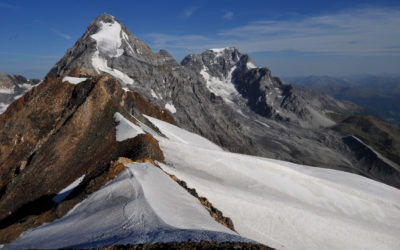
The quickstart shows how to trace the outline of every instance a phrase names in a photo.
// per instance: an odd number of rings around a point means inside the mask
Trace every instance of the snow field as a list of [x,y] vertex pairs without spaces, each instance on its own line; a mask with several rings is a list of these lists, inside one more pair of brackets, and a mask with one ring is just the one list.
[[130,138],[133,138],[140,134],[144,134],[145,133],[142,128],[136,125],[125,118],[119,113],[118,112],[114,114],[114,117],[115,121],[119,122],[119,123],[116,128],[117,132],[116,133],[116,141],[123,141]]
[[83,248],[89,248],[119,244],[134,244],[154,242],[185,241],[190,239],[196,241],[205,240],[228,241],[248,241],[227,228],[221,225],[214,220],[196,198],[192,196],[158,168],[148,163],[126,164],[128,168],[99,190],[77,205],[66,215],[60,219],[23,233],[16,241],[4,247],[6,249],[37,248],[60,248],[64,247]]
[[196,139],[191,140],[188,136],[181,136],[189,132],[153,118],[149,118],[169,139],[158,137],[167,164],[158,163],[167,173],[172,174],[185,181],[190,188],[195,188],[200,196],[207,197],[210,202],[233,220],[235,227],[240,235],[279,249],[400,249],[400,191],[384,184],[356,175],[334,170],[317,168],[264,158],[249,156],[216,150],[212,150],[213,146],[212,142],[198,147]]

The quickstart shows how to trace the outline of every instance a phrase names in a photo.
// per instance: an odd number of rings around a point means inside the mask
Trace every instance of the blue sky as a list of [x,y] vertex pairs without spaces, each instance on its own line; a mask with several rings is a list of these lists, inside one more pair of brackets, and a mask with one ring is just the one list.
[[223,1],[129,1],[115,0],[111,1],[67,0],[69,1],[0,0],[0,35],[0,72],[42,78],[85,31],[89,23],[100,14],[106,12],[118,18],[134,34],[148,44],[153,50],[166,49],[179,61],[188,53],[199,53],[208,48],[235,46],[243,53],[249,54],[258,65],[269,67],[274,75],[281,76],[310,75],[329,75],[338,76],[358,74],[380,74],[385,73],[400,74],[400,1],[381,0],[377,1],[338,0],[334,1],[269,1],[265,0],[253,1]]

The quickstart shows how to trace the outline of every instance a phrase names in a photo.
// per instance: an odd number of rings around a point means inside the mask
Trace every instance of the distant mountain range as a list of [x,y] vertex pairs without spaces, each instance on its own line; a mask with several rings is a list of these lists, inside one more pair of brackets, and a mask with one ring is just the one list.
[[7,108],[9,104],[23,96],[26,92],[33,88],[36,85],[40,83],[40,79],[26,79],[25,77],[18,75],[7,75],[0,72],[0,114],[4,112]]
[[295,87],[300,89],[305,87],[314,89],[332,96],[340,100],[350,101],[359,105],[365,109],[365,113],[372,114],[388,122],[395,124],[400,125],[400,76],[392,75],[383,75],[379,76],[369,75],[361,75],[363,76],[358,76],[343,78],[338,77],[320,76],[290,77],[284,78],[286,82],[294,85]]
[[[43,81],[13,80],[16,76],[3,75],[0,82],[4,112],[0,114],[0,242],[2,249],[135,247],[175,247],[185,249],[195,246],[213,248],[270,249],[396,249],[400,244],[400,167],[398,163],[398,138],[393,135],[393,127],[384,125],[377,119],[363,116],[355,120],[361,108],[353,103],[339,100],[310,88],[299,90],[275,77],[268,68],[258,67],[250,58],[233,47],[206,50],[202,53],[187,55],[180,64],[165,50],[154,52],[113,16],[104,13],[93,21],[82,36],[51,69]],[[19,88],[24,90],[21,97],[14,95]]]

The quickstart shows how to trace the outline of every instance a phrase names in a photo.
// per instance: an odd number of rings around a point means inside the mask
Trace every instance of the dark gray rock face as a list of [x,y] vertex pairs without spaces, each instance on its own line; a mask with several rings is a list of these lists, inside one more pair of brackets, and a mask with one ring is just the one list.
[[[189,130],[205,136],[215,142],[235,152],[256,153],[250,146],[252,140],[240,132],[240,128],[228,118],[234,116],[235,111],[226,106],[222,100],[211,93],[205,88],[203,80],[197,76],[194,72],[188,71],[183,67],[171,56],[165,50],[155,54],[148,46],[138,39],[113,17],[104,13],[92,22],[85,33],[57,64],[48,73],[57,76],[69,76],[76,67],[80,67],[90,74],[108,74],[115,77],[126,90],[134,90],[152,103],[168,110],[172,113],[179,125]],[[104,49],[99,48],[99,42],[109,47],[116,43],[114,50],[120,50],[118,56],[112,53],[103,53]],[[95,40],[96,35],[103,32],[107,34],[108,41]],[[118,30],[116,37],[112,29]],[[99,50],[99,56],[95,55]],[[103,65],[97,62],[102,61]]]
[[[334,124],[325,114],[334,107],[345,110],[346,106],[340,107],[339,102],[322,107],[321,100],[308,100],[290,86],[283,83],[277,78],[271,76],[271,72],[265,68],[257,68],[248,56],[242,54],[233,47],[209,50],[199,55],[189,55],[179,64],[167,51],[154,52],[130,32],[115,18],[104,13],[92,22],[85,33],[57,64],[48,73],[59,77],[79,75],[81,71],[85,75],[107,74],[116,78],[124,89],[135,91],[152,103],[168,110],[181,127],[204,136],[230,151],[284,160],[307,165],[337,169],[365,175],[364,169],[355,164],[357,157],[351,148],[343,142],[341,134],[325,128]],[[377,170],[370,178],[382,180],[381,173]],[[377,162],[365,163],[372,169]],[[78,66],[81,70],[76,70]]]
[[[276,120],[295,123],[303,127],[328,127],[334,125],[334,122],[327,117],[328,112],[337,112],[348,113],[353,111],[352,107],[331,98],[324,97],[324,96],[315,92],[311,94],[297,91],[290,85],[285,84],[278,78],[272,76],[269,68],[258,68],[254,63],[247,55],[242,55],[234,46],[229,48],[208,50],[199,55],[190,55],[183,59],[182,64],[187,68],[195,72],[206,80],[209,90],[222,97],[229,102],[240,103],[240,97],[252,111],[262,116]],[[225,94],[229,91],[229,95]]]
[[[399,188],[400,178],[400,166],[393,162],[387,159],[382,160],[383,156],[378,153],[365,144],[360,140],[353,136],[347,136],[343,138],[343,142],[350,147],[355,154],[357,160],[353,164],[358,166],[359,168],[363,169],[363,173],[370,178],[373,177],[379,176],[378,180],[385,183],[388,183]],[[370,167],[373,162],[373,168]]]
[[7,75],[0,72],[0,114],[4,112],[7,109],[8,105],[22,96],[33,87],[38,84],[39,84],[40,80],[38,79],[29,79],[29,80],[22,76],[18,75]]

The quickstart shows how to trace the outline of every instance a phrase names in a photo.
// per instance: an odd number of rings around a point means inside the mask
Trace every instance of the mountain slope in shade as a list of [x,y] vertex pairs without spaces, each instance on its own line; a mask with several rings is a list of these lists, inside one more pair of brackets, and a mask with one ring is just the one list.
[[400,166],[400,129],[398,126],[386,123],[373,116],[359,115],[357,116],[350,116],[344,119],[337,124],[334,128],[335,129],[342,132],[347,134],[356,136],[369,145],[391,160],[395,162]]
[[39,84],[40,80],[36,79],[29,79],[29,80],[22,76],[18,75],[7,75],[0,72],[0,114],[4,112],[11,103],[21,97],[28,91],[33,87],[38,84]]

